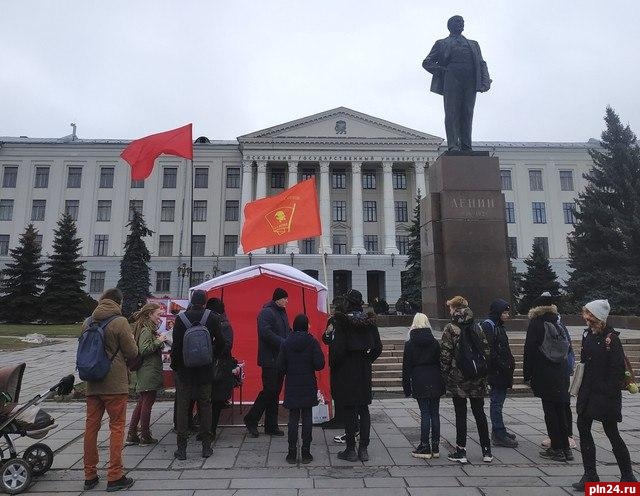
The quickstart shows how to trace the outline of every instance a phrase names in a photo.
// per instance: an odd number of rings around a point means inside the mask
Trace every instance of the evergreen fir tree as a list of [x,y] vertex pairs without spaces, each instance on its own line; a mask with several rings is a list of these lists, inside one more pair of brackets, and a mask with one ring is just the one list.
[[403,275],[404,277],[403,285],[404,289],[403,293],[416,310],[421,308],[422,302],[422,281],[421,258],[420,233],[420,206],[421,196],[419,192],[416,198],[416,205],[413,210],[414,216],[409,232],[409,241],[407,253],[408,258],[405,264],[406,270]]
[[37,230],[30,223],[19,239],[19,245],[9,252],[13,262],[8,262],[3,272],[3,279],[1,288],[0,308],[3,320],[12,323],[29,323],[42,318],[42,312],[39,302],[39,296],[44,280],[41,260],[41,247],[37,240]]
[[602,134],[601,149],[589,150],[594,166],[584,176],[588,183],[584,191],[579,196],[576,203],[576,223],[570,245],[569,265],[572,270],[566,288],[573,309],[577,310],[590,300],[605,298],[609,299],[613,313],[633,315],[640,315],[640,223],[640,150],[635,135],[628,126],[623,126],[617,114],[608,106],[605,117],[606,129]]
[[523,261],[527,265],[527,269],[522,278],[522,291],[519,306],[519,313],[526,315],[533,304],[534,300],[546,291],[559,300],[560,294],[560,284],[557,279],[557,275],[553,270],[549,262],[548,258],[545,254],[541,243],[533,243],[531,255]]
[[147,227],[142,214],[134,210],[132,219],[127,225],[130,229],[130,233],[125,244],[125,252],[121,261],[120,276],[117,286],[123,293],[122,313],[126,316],[130,315],[151,296],[149,289],[150,285],[150,270],[149,263],[151,256],[143,238],[154,233]]
[[84,261],[80,259],[80,253],[82,241],[77,235],[76,224],[69,215],[63,214],[57,224],[58,228],[54,231],[53,252],[48,261],[49,267],[45,270],[46,280],[41,299],[42,313],[46,321],[59,324],[68,324],[81,321],[91,313],[96,303],[83,289],[85,280],[84,273]]
[[511,259],[509,259],[510,283],[510,303],[512,311],[517,311],[519,308],[520,298],[522,291],[523,278],[523,274],[518,272],[516,268],[513,264]]

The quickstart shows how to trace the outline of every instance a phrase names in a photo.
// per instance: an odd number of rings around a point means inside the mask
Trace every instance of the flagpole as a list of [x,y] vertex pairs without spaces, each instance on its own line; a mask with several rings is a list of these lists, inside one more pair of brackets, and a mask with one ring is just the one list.
[[[326,255],[322,234],[320,237],[320,251],[323,271],[324,281],[325,287],[329,288],[328,282],[326,262]],[[329,301],[328,294],[327,290],[326,297],[326,303],[327,313],[330,313]]]
[[194,213],[194,174],[193,159],[188,160],[190,166],[191,172],[191,177],[190,214],[189,248],[190,246],[189,263],[190,270],[189,277],[189,288],[193,287],[193,235]]

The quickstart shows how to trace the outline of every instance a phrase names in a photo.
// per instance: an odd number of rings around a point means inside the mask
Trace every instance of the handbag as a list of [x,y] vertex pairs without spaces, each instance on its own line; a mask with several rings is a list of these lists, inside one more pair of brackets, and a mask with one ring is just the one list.
[[585,364],[581,362],[577,363],[577,364],[570,382],[569,392],[571,396],[577,396],[580,389],[584,374]]

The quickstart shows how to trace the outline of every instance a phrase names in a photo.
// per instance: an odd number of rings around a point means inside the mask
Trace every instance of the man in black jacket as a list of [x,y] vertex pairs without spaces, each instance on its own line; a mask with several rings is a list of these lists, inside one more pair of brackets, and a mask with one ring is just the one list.
[[[182,460],[186,459],[186,449],[188,437],[188,422],[191,415],[190,408],[192,397],[196,399],[200,419],[199,436],[202,441],[202,456],[206,458],[212,455],[211,442],[212,444],[211,423],[212,410],[211,405],[211,385],[213,378],[213,356],[210,364],[199,367],[187,367],[184,362],[183,353],[184,338],[187,327],[180,316],[176,320],[173,332],[173,342],[171,352],[171,367],[174,371],[176,391],[176,417],[177,449],[174,454],[177,459]],[[193,325],[197,324],[203,318],[205,311],[209,313],[204,326],[210,331],[213,352],[215,356],[220,356],[226,351],[227,345],[221,332],[219,319],[213,312],[205,309],[206,293],[201,290],[195,290],[191,298],[191,308],[182,314]]]
[[262,377],[263,389],[258,395],[252,407],[244,418],[245,425],[251,437],[259,437],[257,425],[264,412],[265,433],[274,436],[284,436],[284,432],[278,427],[278,401],[284,379],[277,369],[277,358],[282,344],[290,332],[289,324],[286,309],[288,302],[288,294],[283,288],[276,288],[273,294],[272,300],[264,305],[257,318],[258,340],[258,358],[257,363],[262,369]]
[[503,323],[509,319],[510,306],[504,299],[496,299],[491,303],[488,318],[482,322],[481,326],[486,335],[490,350],[488,381],[491,388],[490,395],[490,415],[492,426],[492,442],[494,446],[500,446],[514,448],[518,446],[515,435],[508,432],[504,425],[502,412],[508,389],[512,388],[515,361],[510,349],[508,337]]

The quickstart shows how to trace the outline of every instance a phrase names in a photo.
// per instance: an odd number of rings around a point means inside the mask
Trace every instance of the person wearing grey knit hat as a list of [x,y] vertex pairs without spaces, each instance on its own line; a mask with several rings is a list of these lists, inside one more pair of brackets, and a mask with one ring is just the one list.
[[595,318],[604,323],[606,323],[608,317],[611,309],[608,300],[604,299],[594,300],[585,304],[584,308],[590,312]]

